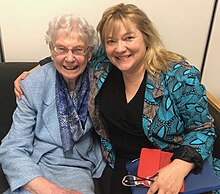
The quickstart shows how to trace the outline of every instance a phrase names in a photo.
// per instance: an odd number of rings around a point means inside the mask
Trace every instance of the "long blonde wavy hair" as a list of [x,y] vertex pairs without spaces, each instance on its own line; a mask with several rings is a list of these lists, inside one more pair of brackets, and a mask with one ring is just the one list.
[[126,4],[120,3],[120,4],[113,6],[109,8],[104,12],[100,21],[97,26],[97,30],[99,33],[102,44],[105,45],[105,40],[106,36],[110,31],[112,34],[117,33],[118,26],[122,23],[129,32],[129,26],[125,24],[129,21],[135,24],[138,29],[143,35],[147,50],[145,58],[146,58],[146,69],[149,73],[153,75],[156,73],[160,73],[168,69],[169,69],[169,63],[174,62],[179,62],[185,60],[185,57],[176,53],[169,51],[165,49],[160,38],[159,34],[151,21],[143,11],[136,6],[132,4]]

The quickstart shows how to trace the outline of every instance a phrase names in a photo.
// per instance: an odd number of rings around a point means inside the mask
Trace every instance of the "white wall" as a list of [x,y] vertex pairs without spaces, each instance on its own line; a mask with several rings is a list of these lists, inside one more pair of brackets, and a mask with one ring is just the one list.
[[194,64],[200,69],[207,33],[213,4],[212,0],[144,0],[129,0],[131,1],[122,0],[60,0],[0,0],[0,24],[2,31],[3,41],[6,61],[36,61],[50,54],[44,40],[45,32],[47,28],[48,21],[55,16],[62,13],[75,13],[83,16],[91,23],[96,26],[104,10],[110,6],[122,2],[129,3],[133,3],[143,9],[155,24],[159,30],[165,45],[169,49],[175,51],[184,55]]
[[[157,27],[160,33],[166,48],[186,56],[190,62],[200,69],[202,61],[210,21],[214,2],[214,0],[127,0],[0,0],[0,25],[2,32],[5,57],[6,61],[37,61],[49,55],[48,48],[44,40],[45,33],[47,29],[48,22],[56,15],[66,13],[73,13],[84,16],[92,25],[96,26],[104,10],[108,7],[122,2],[127,3],[133,3],[145,11]],[[217,63],[218,52],[220,51],[220,9],[219,5],[213,33],[204,72],[203,83],[208,87],[206,88],[220,100],[219,78],[220,74],[220,68]]]
[[219,63],[220,49],[220,3],[218,3],[218,5],[214,22],[213,29],[211,36],[209,49],[208,50],[207,59],[205,65],[202,82],[204,83],[207,89],[210,92],[220,101],[220,67]]

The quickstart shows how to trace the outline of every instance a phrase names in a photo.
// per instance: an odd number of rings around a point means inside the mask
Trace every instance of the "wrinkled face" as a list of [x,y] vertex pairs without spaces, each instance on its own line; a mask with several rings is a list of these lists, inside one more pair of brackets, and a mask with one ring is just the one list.
[[[82,74],[86,67],[91,55],[91,52],[86,49],[88,49],[85,42],[78,34],[73,32],[70,36],[66,36],[65,32],[59,31],[57,34],[56,39],[53,44],[53,45],[50,46],[51,54],[52,57],[56,68],[58,72],[62,75],[67,84],[70,82],[76,81],[78,77]],[[84,51],[86,52],[81,52]]]
[[117,29],[114,33],[110,30],[106,30],[107,32],[105,36],[105,45],[106,53],[109,59],[117,68],[123,72],[132,73],[133,73],[140,70],[141,69],[145,69],[145,64],[144,66],[146,51],[146,45],[142,34],[138,29],[135,24],[130,21],[126,21],[126,25],[130,28],[126,28],[122,22],[119,25]]

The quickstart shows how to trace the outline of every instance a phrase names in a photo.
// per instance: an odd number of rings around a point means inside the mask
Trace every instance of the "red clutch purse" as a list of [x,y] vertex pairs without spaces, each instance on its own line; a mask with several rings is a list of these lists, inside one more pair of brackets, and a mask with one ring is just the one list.
[[[163,167],[167,165],[171,162],[171,158],[173,154],[173,153],[162,151],[158,149],[154,149],[142,148],[140,156],[140,158],[137,175],[144,178],[151,177],[158,173],[159,170]],[[184,192],[184,185],[183,185],[180,191],[180,192]]]

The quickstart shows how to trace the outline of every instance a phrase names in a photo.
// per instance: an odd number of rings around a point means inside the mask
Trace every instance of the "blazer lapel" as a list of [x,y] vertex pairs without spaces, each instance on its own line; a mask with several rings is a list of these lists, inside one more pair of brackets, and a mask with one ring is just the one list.
[[43,109],[44,109],[42,116],[43,121],[54,142],[59,145],[61,146],[62,145],[61,141],[59,124],[58,120],[56,104],[55,95],[55,85],[56,75],[56,71],[55,67],[53,67],[51,73],[49,70],[48,72],[48,76],[46,77],[45,86],[47,87],[45,91],[46,91],[44,101],[44,105]]
[[164,88],[163,75],[160,75],[158,74],[154,76],[150,74],[148,74],[147,79],[145,95],[144,108],[142,119],[143,126],[145,134],[148,136],[149,136],[150,128],[152,122],[156,114],[159,107],[158,102],[160,101],[160,97],[164,95]]

